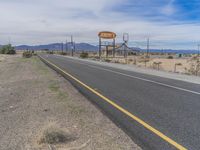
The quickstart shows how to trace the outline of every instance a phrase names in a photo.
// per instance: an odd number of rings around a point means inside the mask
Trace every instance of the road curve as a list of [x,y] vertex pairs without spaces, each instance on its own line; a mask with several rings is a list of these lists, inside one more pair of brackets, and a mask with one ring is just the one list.
[[53,68],[63,74],[74,86],[94,103],[114,121],[119,126],[140,146],[144,149],[153,150],[187,149],[196,150],[200,149],[200,130],[199,126],[200,122],[200,85],[181,81],[148,75],[104,66],[94,63],[62,56],[41,54],[40,57],[50,63]]

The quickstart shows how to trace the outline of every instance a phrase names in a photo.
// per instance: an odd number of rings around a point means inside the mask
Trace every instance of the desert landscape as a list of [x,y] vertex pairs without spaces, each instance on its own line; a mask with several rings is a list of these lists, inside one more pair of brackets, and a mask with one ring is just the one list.
[[200,48],[200,0],[31,0],[0,0],[0,122],[0,150],[143,150],[200,150]]

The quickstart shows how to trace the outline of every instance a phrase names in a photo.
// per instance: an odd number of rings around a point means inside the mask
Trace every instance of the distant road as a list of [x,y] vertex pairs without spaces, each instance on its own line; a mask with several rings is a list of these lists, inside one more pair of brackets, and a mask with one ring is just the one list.
[[110,67],[103,66],[99,64],[61,56],[53,55],[46,55],[44,54],[40,56],[62,73],[70,80],[72,84],[76,87],[87,97],[100,108],[136,142],[140,146],[144,149],[153,150],[189,149],[194,150],[200,150],[200,85],[176,80],[159,77],[138,73],[131,71],[127,71]]

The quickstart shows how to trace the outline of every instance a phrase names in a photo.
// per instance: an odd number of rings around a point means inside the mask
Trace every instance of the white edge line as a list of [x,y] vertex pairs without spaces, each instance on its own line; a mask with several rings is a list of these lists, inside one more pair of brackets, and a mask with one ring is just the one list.
[[110,69],[105,69],[105,68],[92,65],[90,65],[85,63],[79,62],[74,61],[76,60],[70,60],[73,62],[89,66],[95,68],[103,70],[114,73],[122,75],[128,77],[144,81],[160,85],[167,87],[168,87],[179,90],[195,94],[200,95],[200,92],[198,92],[186,89],[179,87],[174,86],[159,82],[143,78],[131,75],[130,75],[116,71],[114,71]]

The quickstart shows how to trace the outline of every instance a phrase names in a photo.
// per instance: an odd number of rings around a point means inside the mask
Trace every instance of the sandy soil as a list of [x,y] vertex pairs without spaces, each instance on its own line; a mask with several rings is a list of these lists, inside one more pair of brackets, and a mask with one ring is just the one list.
[[[188,61],[190,60],[188,59],[174,59],[158,58],[153,58],[152,60],[151,58],[149,62],[147,62],[147,67],[157,69],[157,67],[158,66],[154,65],[154,61],[156,63],[161,62],[160,67],[159,69],[164,71],[173,72],[175,71],[175,64],[176,64],[180,63],[181,65],[176,67],[176,73],[187,73],[187,70],[184,69],[186,68],[190,69],[188,68],[190,67]],[[137,65],[143,66],[144,68],[144,63],[140,63]]]
[[[194,74],[190,71],[191,69],[191,65],[193,64],[192,59],[192,57],[178,58],[177,59],[174,55],[173,57],[175,58],[171,59],[165,58],[160,58],[157,56],[151,56],[151,58],[147,59],[144,58],[144,56],[130,56],[126,59],[122,57],[114,58],[105,58],[105,56],[102,60],[104,61],[116,63],[125,64],[129,64],[139,66],[137,67],[148,68],[158,70],[169,72],[173,72],[182,74],[186,74],[190,75]],[[160,63],[159,65],[159,69],[158,69],[158,65],[155,63]],[[198,75],[200,75],[200,71],[199,70]],[[176,68],[175,70],[175,66],[176,64]],[[166,55],[165,57],[167,57]],[[178,64],[180,65],[177,65]]]
[[26,150],[51,149],[48,144],[39,144],[38,142],[42,134],[44,129],[50,125],[54,125],[59,128],[61,128],[67,132],[71,138],[71,140],[63,144],[58,144],[53,148],[60,149],[68,149],[71,147],[75,147],[83,145],[82,149],[89,150],[136,150],[140,149],[125,133],[114,124],[84,97],[67,81],[46,66],[36,57],[29,59],[21,58],[21,55],[10,56],[0,55],[0,136],[0,150]]

